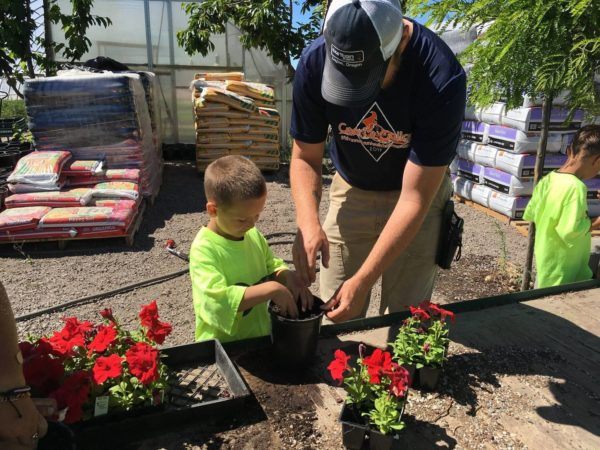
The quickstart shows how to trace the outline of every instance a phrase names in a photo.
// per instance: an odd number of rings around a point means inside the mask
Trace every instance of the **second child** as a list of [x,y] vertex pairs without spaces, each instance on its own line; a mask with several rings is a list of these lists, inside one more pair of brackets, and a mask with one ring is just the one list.
[[536,284],[538,288],[553,286],[591,279],[593,274],[588,264],[591,246],[591,229],[600,228],[600,217],[592,223],[588,216],[587,201],[587,188],[582,180],[595,177],[600,171],[600,125],[590,125],[582,128],[576,133],[567,152],[568,158],[564,165],[559,169],[546,175],[536,186],[533,194],[524,214],[524,220],[535,222],[535,240],[534,251],[537,271]]

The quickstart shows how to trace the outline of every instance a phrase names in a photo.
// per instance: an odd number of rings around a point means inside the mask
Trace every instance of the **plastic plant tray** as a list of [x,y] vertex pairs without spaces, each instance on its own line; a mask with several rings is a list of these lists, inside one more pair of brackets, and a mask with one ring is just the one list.
[[174,382],[165,397],[165,402],[159,406],[147,406],[124,412],[97,417],[73,425],[78,448],[109,448],[109,445],[123,445],[155,434],[160,434],[192,424],[203,418],[212,418],[234,415],[243,409],[245,400],[250,396],[250,392],[240,373],[223,348],[220,342],[216,340],[202,342],[161,349],[161,354],[166,365],[172,370]]

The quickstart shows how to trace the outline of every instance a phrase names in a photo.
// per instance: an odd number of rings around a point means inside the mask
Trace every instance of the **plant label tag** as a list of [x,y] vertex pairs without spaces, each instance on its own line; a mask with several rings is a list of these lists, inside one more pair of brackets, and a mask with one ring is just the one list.
[[108,413],[109,397],[110,396],[99,396],[101,397],[96,397],[95,404],[94,413],[94,417],[105,415]]

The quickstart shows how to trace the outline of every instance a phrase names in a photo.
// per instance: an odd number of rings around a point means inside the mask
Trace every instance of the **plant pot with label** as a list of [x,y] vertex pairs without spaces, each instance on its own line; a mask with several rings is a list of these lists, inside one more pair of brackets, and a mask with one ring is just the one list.
[[322,319],[324,312],[320,307],[325,303],[316,296],[313,296],[314,301],[311,309],[304,312],[300,311],[300,315],[297,319],[293,319],[279,315],[276,305],[269,301],[269,311],[271,319],[271,340],[276,358],[280,365],[287,367],[294,367],[299,368],[308,366],[313,362],[316,351]]

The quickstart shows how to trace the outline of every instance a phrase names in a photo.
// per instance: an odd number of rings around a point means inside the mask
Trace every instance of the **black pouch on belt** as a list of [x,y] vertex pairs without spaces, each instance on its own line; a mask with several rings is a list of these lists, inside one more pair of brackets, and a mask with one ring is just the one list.
[[450,269],[452,262],[459,260],[461,256],[462,238],[464,222],[462,218],[457,215],[454,209],[454,201],[448,200],[444,208],[436,261],[437,265],[443,269]]

